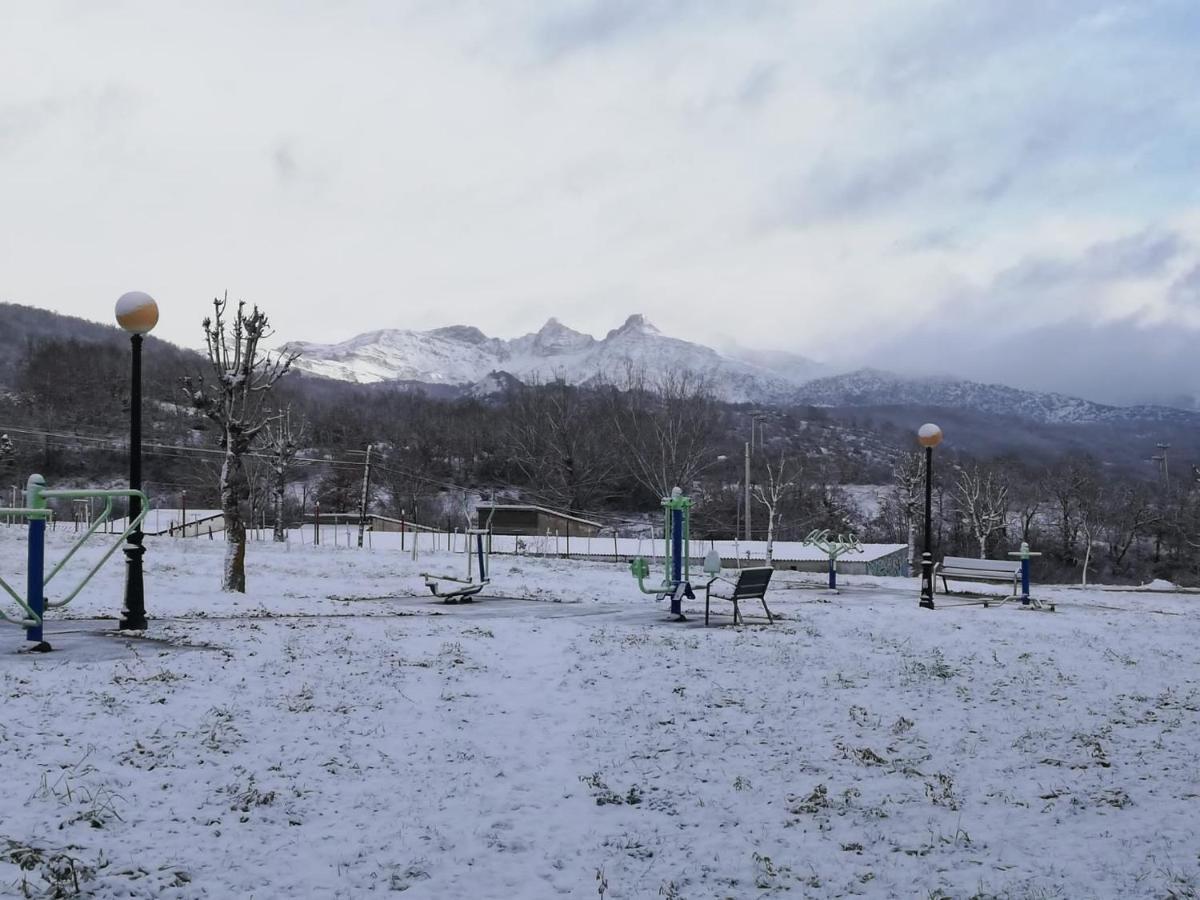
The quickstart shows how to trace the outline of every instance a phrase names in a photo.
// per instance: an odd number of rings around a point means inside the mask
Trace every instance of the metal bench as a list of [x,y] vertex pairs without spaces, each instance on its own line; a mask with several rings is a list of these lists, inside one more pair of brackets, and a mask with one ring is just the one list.
[[934,589],[938,577],[942,578],[945,593],[950,593],[946,580],[1011,583],[1013,596],[1018,595],[1021,572],[1021,561],[995,560],[954,557],[946,557],[934,567]]
[[[735,626],[741,619],[739,602],[743,600],[756,599],[761,601],[769,623],[773,623],[773,617],[765,601],[765,594],[774,570],[772,566],[746,568],[739,570],[736,581],[717,575],[708,582],[705,589],[705,626],[709,624],[710,601],[714,598],[733,602]],[[713,591],[713,584],[719,581],[729,586],[721,593]]]

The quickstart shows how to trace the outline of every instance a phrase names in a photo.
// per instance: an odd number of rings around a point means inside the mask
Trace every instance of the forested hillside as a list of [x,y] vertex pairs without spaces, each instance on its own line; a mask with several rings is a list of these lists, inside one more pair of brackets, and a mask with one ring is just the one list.
[[[920,467],[911,455],[913,428],[923,420],[940,421],[950,437],[936,455],[935,544],[942,553],[1000,556],[1026,540],[1047,554],[1039,564],[1044,576],[1071,580],[1083,577],[1133,581],[1158,576],[1191,582],[1197,578],[1200,510],[1188,444],[1176,442],[1166,466],[1146,461],[1157,441],[1170,443],[1176,433],[1114,426],[1038,424],[964,408],[892,407],[754,407],[717,402],[701,376],[681,371],[614,384],[502,383],[494,394],[439,399],[412,385],[357,385],[294,372],[277,385],[270,403],[303,425],[299,454],[290,475],[286,514],[293,522],[321,510],[358,512],[365,447],[374,447],[370,509],[436,525],[461,526],[464,499],[496,495],[583,512],[617,528],[655,511],[658,497],[678,482],[695,498],[695,527],[699,536],[744,534],[745,446],[752,436],[752,531],[755,538],[800,539],[815,527],[857,532],[866,540],[907,542],[920,516]],[[125,478],[128,423],[128,339],[115,329],[9,304],[0,308],[7,354],[0,378],[0,432],[8,432],[12,450],[0,449],[0,482],[8,493],[35,470],[57,484],[117,484]],[[145,343],[144,462],[146,487],[159,505],[198,508],[215,506],[221,448],[210,424],[192,409],[181,378],[206,372],[204,356],[151,338]],[[249,509],[254,522],[268,515],[267,460],[251,458]]]

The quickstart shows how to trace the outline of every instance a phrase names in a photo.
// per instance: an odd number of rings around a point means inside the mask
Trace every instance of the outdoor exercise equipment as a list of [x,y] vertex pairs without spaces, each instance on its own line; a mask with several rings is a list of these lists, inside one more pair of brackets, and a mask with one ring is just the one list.
[[[441,598],[445,604],[453,604],[473,602],[473,597],[482,591],[490,582],[491,523],[496,509],[493,501],[492,511],[484,528],[465,528],[464,533],[466,544],[467,570],[466,579],[448,575],[436,575],[428,573],[421,573],[426,585],[434,596]],[[443,590],[440,585],[441,581],[451,582],[459,586]],[[478,565],[478,578],[476,579],[474,570],[476,558]],[[468,527],[470,523],[470,516],[467,512]],[[470,547],[474,538],[475,548]],[[414,535],[414,553],[416,541]]]
[[829,590],[837,592],[837,559],[847,553],[861,550],[861,545],[856,535],[852,533],[847,536],[839,535],[831,537],[829,529],[815,529],[804,538],[804,544],[815,547],[828,555]]
[[691,500],[682,494],[682,489],[676,486],[669,497],[663,497],[661,504],[664,509],[664,578],[659,586],[646,588],[645,580],[650,574],[650,568],[646,558],[638,556],[631,561],[631,572],[637,580],[639,589],[644,593],[654,595],[660,600],[667,596],[671,597],[670,614],[678,621],[687,621],[682,611],[682,598],[695,599],[695,594],[690,583],[690,516]]
[[1041,553],[1031,551],[1028,542],[1023,541],[1019,551],[1010,551],[1007,555],[1019,557],[1021,561],[1021,608],[1030,610],[1055,611],[1055,605],[1051,603],[1045,603],[1030,596],[1030,578],[1031,558],[1042,555]]
[[[23,617],[13,617],[0,610],[0,620],[26,628],[26,639],[36,645],[31,649],[42,653],[53,649],[43,637],[43,623],[47,610],[66,606],[76,597],[104,564],[142,523],[149,509],[149,500],[143,492],[134,490],[48,490],[43,476],[36,474],[29,477],[25,494],[27,506],[1,509],[0,514],[23,518],[29,523],[26,595],[22,596],[0,577],[0,586],[17,604],[23,612]],[[141,509],[115,541],[75,587],[58,600],[47,599],[45,588],[60,573],[75,554],[112,516],[113,502],[116,498],[141,499]],[[84,500],[93,498],[104,499],[104,508],[58,563],[45,575],[45,525],[51,514],[47,503],[51,500]]]

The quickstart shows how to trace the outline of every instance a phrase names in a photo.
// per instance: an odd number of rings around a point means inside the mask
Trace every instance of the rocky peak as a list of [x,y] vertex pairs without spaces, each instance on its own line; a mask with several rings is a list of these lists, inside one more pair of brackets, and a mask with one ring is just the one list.
[[552,317],[535,333],[531,349],[536,355],[545,356],[574,352],[585,349],[594,343],[594,338],[589,335],[576,331],[560,323],[556,318]]
[[629,316],[622,326],[609,332],[606,339],[628,335],[661,335],[660,331],[641,314],[634,314]]
[[429,334],[451,340],[474,345],[484,344],[489,339],[481,330],[473,326],[459,325],[441,327],[431,330]]

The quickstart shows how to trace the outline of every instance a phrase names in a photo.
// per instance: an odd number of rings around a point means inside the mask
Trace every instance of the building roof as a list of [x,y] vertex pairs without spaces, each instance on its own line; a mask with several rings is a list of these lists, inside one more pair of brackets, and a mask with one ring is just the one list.
[[482,503],[477,506],[477,510],[510,510],[535,511],[559,518],[576,522],[597,528],[605,527],[602,523],[586,519],[573,514],[538,505],[522,504],[502,504]]
[[[706,549],[715,546],[725,559],[737,557],[758,559],[765,557],[766,541],[705,541],[693,541],[692,553],[696,555],[696,544]],[[773,547],[773,558],[777,561],[797,562],[828,561],[828,554],[815,547],[798,542],[776,541]],[[859,550],[846,553],[838,557],[838,562],[872,562],[899,552],[908,552],[907,544],[862,544]]]

